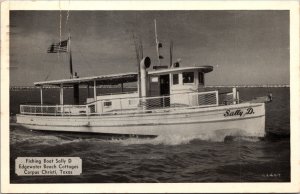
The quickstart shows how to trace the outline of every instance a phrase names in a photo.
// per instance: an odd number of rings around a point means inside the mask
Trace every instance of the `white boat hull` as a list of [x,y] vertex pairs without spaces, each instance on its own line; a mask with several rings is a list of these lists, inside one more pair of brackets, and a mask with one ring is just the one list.
[[118,134],[149,135],[169,135],[173,134],[185,136],[192,136],[214,134],[221,136],[240,136],[263,137],[265,134],[265,107],[264,103],[245,103],[241,104],[204,108],[200,108],[177,110],[162,110],[159,112],[119,115],[84,116],[42,116],[17,114],[17,123],[27,128],[37,130],[76,132],[101,133]]

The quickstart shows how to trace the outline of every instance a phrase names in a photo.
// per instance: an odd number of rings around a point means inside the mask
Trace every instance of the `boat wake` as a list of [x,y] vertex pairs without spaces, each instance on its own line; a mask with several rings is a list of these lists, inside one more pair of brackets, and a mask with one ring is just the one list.
[[105,144],[109,143],[120,144],[125,146],[130,145],[146,144],[153,145],[180,145],[189,144],[196,140],[204,141],[217,142],[239,141],[243,141],[254,142],[262,140],[257,137],[249,137],[243,136],[243,134],[240,130],[236,129],[230,129],[232,130],[225,129],[227,130],[219,130],[211,132],[207,132],[202,134],[193,135],[187,134],[168,134],[162,135],[155,137],[140,138],[136,137],[127,137],[127,138],[115,136],[110,136],[97,134],[84,136],[84,134],[77,135],[71,134],[66,134],[56,133],[52,134],[36,131],[29,131],[27,130],[20,133],[16,133],[11,140],[11,144],[21,144],[25,143],[29,145],[35,144],[36,145],[51,145],[49,146],[77,143],[92,143]]
[[226,132],[225,132],[221,130],[221,131],[196,135],[161,135],[154,138],[142,138],[144,139],[139,138],[117,139],[113,139],[109,141],[116,143],[119,143],[123,145],[145,144],[160,145],[176,145],[189,144],[196,140],[215,142],[236,141],[241,141],[256,142],[262,140],[258,137],[248,137],[241,135],[243,134],[236,130],[229,130],[231,131],[226,130]]
[[10,143],[13,144],[22,144],[33,145],[33,146],[38,144],[39,145],[53,145],[64,144],[73,142],[80,141],[79,139],[69,139],[69,140],[61,138],[61,137],[53,135],[34,136],[26,135],[21,136],[15,136],[13,139],[12,137]]

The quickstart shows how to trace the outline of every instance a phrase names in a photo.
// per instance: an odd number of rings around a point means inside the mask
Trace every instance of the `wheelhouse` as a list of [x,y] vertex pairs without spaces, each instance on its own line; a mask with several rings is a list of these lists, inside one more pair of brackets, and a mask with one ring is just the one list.
[[202,66],[200,67],[186,67],[166,69],[153,71],[149,71],[149,88],[150,96],[160,96],[176,94],[180,93],[193,92],[198,92],[202,91],[205,85],[205,81],[204,74],[212,71],[214,67],[210,66]]

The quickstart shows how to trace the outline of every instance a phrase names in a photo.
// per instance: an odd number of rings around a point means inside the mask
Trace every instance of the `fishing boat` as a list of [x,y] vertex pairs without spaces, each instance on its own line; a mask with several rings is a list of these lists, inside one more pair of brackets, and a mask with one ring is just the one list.
[[[70,67],[71,77],[67,79],[35,82],[35,86],[40,88],[40,105],[20,105],[20,114],[16,114],[17,123],[27,128],[36,130],[107,134],[147,136],[173,135],[192,136],[214,134],[228,136],[265,137],[265,103],[271,98],[263,98],[250,101],[241,101],[239,97],[239,91],[235,88],[225,93],[221,93],[217,90],[207,91],[205,84],[205,74],[213,71],[213,66],[199,66],[181,67],[178,61],[167,66],[160,65],[160,50],[161,44],[156,37],[158,64],[151,68],[151,59],[147,57],[140,58],[137,72],[122,73],[87,77],[80,77],[73,75],[70,45],[70,38],[57,44],[52,44],[47,52],[54,53],[67,51],[70,55]],[[46,105],[43,101],[43,87],[54,86],[60,88],[60,103],[55,105]],[[116,85],[121,88],[121,92],[107,95],[99,93],[99,88],[103,85]],[[64,104],[64,92],[65,88],[73,88],[74,104]],[[84,87],[89,91],[92,86],[92,95],[88,94],[84,102],[79,104],[79,96]],[[123,92],[124,84],[137,83],[137,91]]]

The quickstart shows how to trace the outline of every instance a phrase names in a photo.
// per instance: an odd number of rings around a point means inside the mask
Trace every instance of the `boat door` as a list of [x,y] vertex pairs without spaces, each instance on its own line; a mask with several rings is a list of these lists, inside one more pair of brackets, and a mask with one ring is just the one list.
[[[160,96],[169,96],[170,94],[170,78],[169,74],[165,74],[167,75],[160,75],[160,82],[159,80],[160,86]],[[165,106],[168,107],[170,106],[170,97],[165,97],[167,98],[163,98],[161,104],[162,102],[162,106],[165,107]]]

